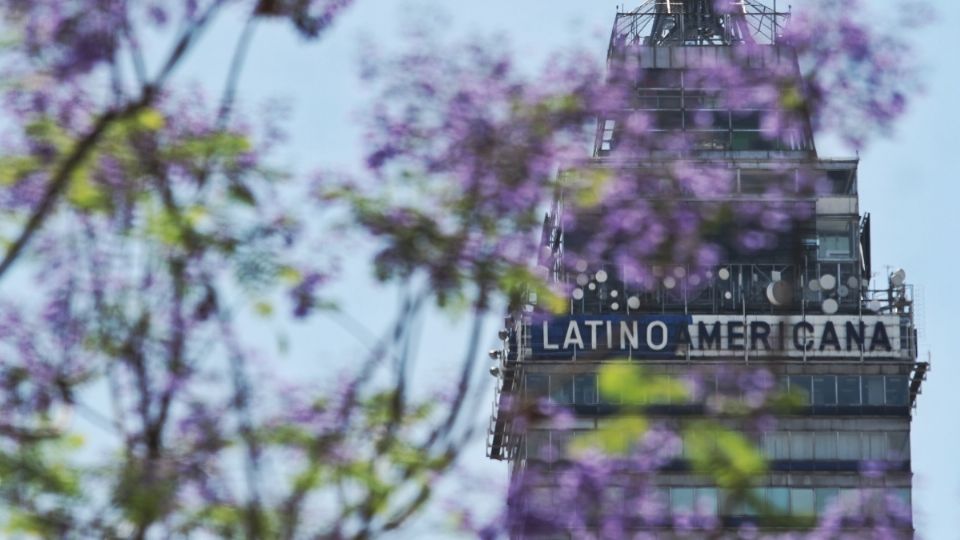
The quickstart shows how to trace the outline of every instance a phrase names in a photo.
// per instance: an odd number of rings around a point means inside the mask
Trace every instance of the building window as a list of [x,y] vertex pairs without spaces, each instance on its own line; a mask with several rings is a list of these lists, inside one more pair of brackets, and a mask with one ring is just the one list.
[[838,444],[837,449],[838,455],[838,459],[847,461],[860,460],[862,457],[860,441],[860,434],[856,432],[840,432],[838,435]]
[[870,406],[880,406],[884,405],[884,380],[883,376],[864,376],[862,379],[862,395],[863,405]]
[[838,376],[837,380],[838,392],[838,401],[840,406],[857,406],[861,405],[860,390],[860,380],[859,376]]
[[563,405],[569,405],[573,404],[573,376],[568,374],[555,374],[550,377],[549,385],[550,387],[550,397],[555,403]]
[[579,374],[574,377],[574,403],[578,405],[594,405],[598,403],[597,388],[597,378],[595,374]]
[[837,404],[836,381],[836,376],[814,376],[812,379],[812,403],[816,406],[832,406]]
[[800,398],[802,404],[807,405],[811,403],[811,376],[795,376],[789,376],[789,389],[791,393]]
[[796,516],[813,516],[815,513],[815,493],[813,489],[790,489],[790,514]]
[[820,243],[819,248],[819,260],[826,260],[849,259],[853,257],[852,247],[853,243],[852,223],[848,220],[828,219],[830,220],[819,220],[817,223],[818,234]]
[[808,432],[790,432],[790,458],[794,460],[810,460],[814,459],[814,453],[813,434]]
[[529,373],[526,377],[526,397],[530,400],[535,400],[547,397],[549,390],[549,376],[545,374]]
[[908,402],[907,377],[903,376],[887,376],[885,386],[886,396],[885,401],[888,406],[907,406]]

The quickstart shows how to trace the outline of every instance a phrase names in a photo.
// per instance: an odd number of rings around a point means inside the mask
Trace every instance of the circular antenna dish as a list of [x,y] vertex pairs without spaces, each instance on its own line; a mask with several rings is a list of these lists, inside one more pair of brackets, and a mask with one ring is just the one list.
[[788,283],[782,280],[778,280],[769,284],[766,289],[766,295],[769,302],[775,306],[784,306],[789,304],[792,298],[792,292]]
[[695,274],[694,274],[692,275],[691,275],[688,281],[689,281],[690,285],[694,286],[698,286],[701,282],[701,279],[699,275]]
[[584,295],[584,291],[580,288],[579,287],[574,289],[572,293],[572,296],[575,300],[579,300],[583,299]]
[[833,290],[836,286],[837,282],[836,278],[830,274],[825,274],[820,277],[819,283],[821,288],[825,291]]
[[680,266],[674,268],[673,273],[677,278],[681,278],[685,277],[687,273],[685,268]]
[[607,272],[603,270],[598,270],[600,271],[597,271],[595,276],[597,282],[602,283],[606,282],[608,278],[608,276]]
[[813,291],[814,292],[819,292],[821,289],[820,282],[816,279],[811,279],[808,285],[809,290]]
[[627,306],[631,309],[639,309],[640,305],[640,301],[638,297],[634,296],[632,296],[628,298],[627,302]]
[[892,273],[890,277],[890,281],[893,286],[900,287],[905,283],[906,275],[905,271],[903,269],[899,269]]
[[840,297],[847,297],[849,293],[850,289],[846,286],[841,284],[838,288],[838,293]]
[[588,284],[588,289],[592,291],[596,290],[596,284],[591,282],[591,283]]
[[725,268],[721,268],[718,272],[718,277],[722,280],[727,280],[730,278],[731,274],[729,269]]
[[880,301],[876,300],[872,300],[867,303],[867,309],[874,312],[879,312],[882,307],[882,305]]
[[619,292],[615,289],[611,291],[610,292],[610,297],[612,298],[616,298],[619,296]]
[[580,260],[576,262],[575,267],[578,272],[584,272],[587,270],[588,264],[586,260]]
[[669,289],[673,289],[677,284],[677,283],[676,279],[672,276],[668,276],[663,279],[663,284],[665,288]]
[[589,281],[589,277],[585,274],[582,273],[578,275],[576,279],[576,283],[581,286],[585,286]]
[[724,294],[724,298],[728,300],[730,300],[734,297],[733,296],[732,292],[728,291],[725,291]]
[[835,314],[838,310],[839,306],[837,301],[833,298],[829,298],[824,300],[822,304],[822,309],[823,313],[830,315]]
[[619,310],[619,303],[615,302],[613,302],[610,307],[611,307],[611,309],[615,311]]
[[860,287],[860,282],[857,277],[853,276],[850,276],[847,280],[847,287],[852,290],[857,289]]

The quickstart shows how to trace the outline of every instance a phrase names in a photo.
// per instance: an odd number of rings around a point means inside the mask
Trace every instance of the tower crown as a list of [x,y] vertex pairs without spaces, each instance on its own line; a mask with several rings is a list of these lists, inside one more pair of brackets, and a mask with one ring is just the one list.
[[745,43],[775,44],[788,14],[779,12],[775,1],[772,7],[752,0],[648,0],[632,11],[618,13],[611,41],[611,50],[625,45],[670,46],[693,46],[697,45],[726,46]]

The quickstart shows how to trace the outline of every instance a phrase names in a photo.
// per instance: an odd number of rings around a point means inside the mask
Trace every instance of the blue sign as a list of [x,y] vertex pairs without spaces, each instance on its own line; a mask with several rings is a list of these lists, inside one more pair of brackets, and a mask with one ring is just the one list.
[[607,359],[640,355],[648,358],[675,357],[680,343],[689,342],[688,327],[692,322],[692,316],[679,314],[626,316],[620,315],[589,315],[570,317],[547,318],[533,321],[530,327],[533,357],[541,359]]

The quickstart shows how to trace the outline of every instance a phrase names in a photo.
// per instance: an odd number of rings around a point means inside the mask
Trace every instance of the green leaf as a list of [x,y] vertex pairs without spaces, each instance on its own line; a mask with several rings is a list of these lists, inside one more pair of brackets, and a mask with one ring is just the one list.
[[570,452],[575,455],[581,455],[587,451],[598,450],[607,455],[626,455],[647,430],[648,422],[645,418],[638,416],[621,416],[608,421],[601,425],[598,430],[577,435],[570,444]]

